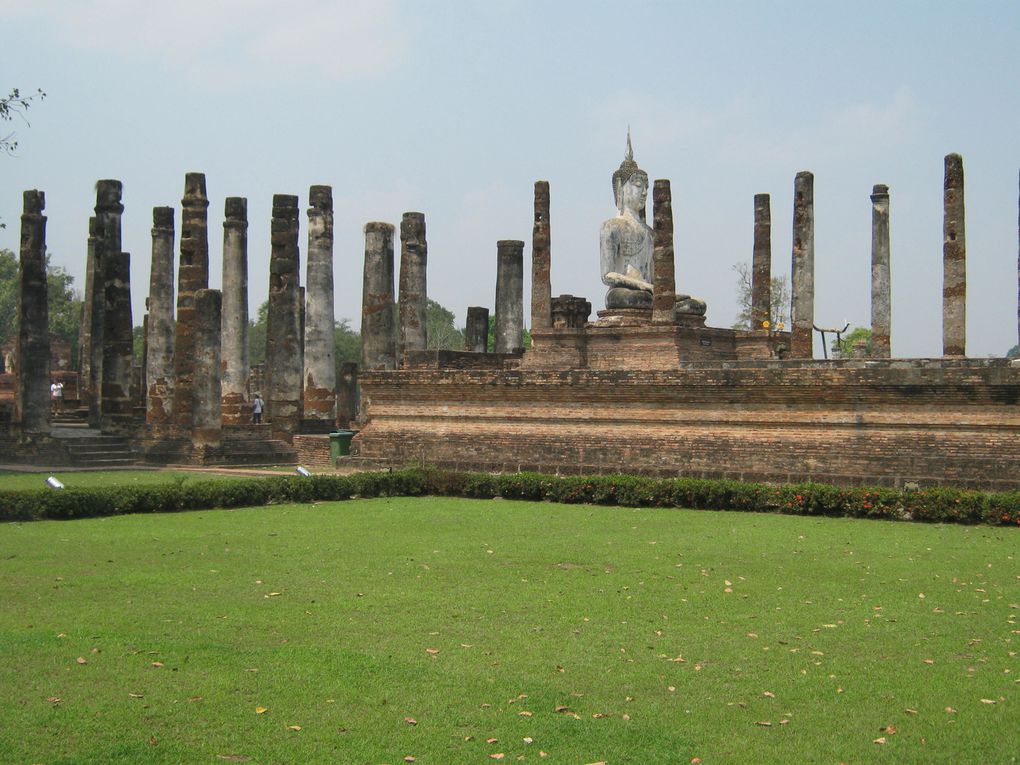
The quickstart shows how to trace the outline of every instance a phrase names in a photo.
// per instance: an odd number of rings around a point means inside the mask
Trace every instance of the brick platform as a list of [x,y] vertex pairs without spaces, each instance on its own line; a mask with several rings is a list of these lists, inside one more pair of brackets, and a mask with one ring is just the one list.
[[780,482],[806,481],[899,486],[906,482],[992,489],[1020,489],[1020,371],[1003,359],[984,360],[710,361],[681,362],[678,368],[651,371],[418,369],[362,373],[361,381],[368,422],[353,442],[353,454],[376,463],[397,466],[423,464],[462,469],[575,473],[623,472],[667,476],[719,477]]

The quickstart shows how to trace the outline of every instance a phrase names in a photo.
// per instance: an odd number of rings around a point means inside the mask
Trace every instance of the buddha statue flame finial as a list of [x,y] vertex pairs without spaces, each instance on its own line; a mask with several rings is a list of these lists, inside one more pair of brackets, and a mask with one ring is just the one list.
[[[618,209],[622,212],[621,203],[621,192],[623,187],[632,176],[637,175],[643,176],[647,186],[647,173],[639,167],[633,158],[633,151],[629,126],[628,125],[627,136],[627,147],[624,160],[621,162],[620,166],[614,173],[612,177],[614,200]],[[644,219],[643,210],[640,218]]]

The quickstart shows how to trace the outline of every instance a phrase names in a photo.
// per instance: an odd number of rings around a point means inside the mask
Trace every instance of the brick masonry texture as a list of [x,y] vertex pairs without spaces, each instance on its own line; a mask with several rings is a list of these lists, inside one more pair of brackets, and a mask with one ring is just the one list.
[[1003,360],[850,360],[841,362],[789,361],[681,362],[678,368],[657,371],[425,369],[363,373],[360,380],[368,409],[367,424],[353,442],[354,454],[376,463],[398,466],[420,464],[459,469],[577,473],[623,472],[663,476],[685,476],[785,482],[814,481],[848,485],[945,485],[989,489],[1020,489],[1020,371]]

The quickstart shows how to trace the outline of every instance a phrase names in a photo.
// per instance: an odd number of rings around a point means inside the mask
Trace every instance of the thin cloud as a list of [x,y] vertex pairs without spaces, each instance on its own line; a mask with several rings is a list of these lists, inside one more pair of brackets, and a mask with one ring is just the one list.
[[405,41],[391,0],[298,0],[283,5],[276,0],[178,0],[170,11],[163,5],[124,0],[63,0],[42,4],[18,0],[0,0],[0,9],[14,16],[33,16],[57,27],[66,44],[87,51],[115,52],[125,57],[146,57],[185,72],[200,84],[219,86],[253,84],[263,85],[296,76],[333,81],[375,76],[398,66]]

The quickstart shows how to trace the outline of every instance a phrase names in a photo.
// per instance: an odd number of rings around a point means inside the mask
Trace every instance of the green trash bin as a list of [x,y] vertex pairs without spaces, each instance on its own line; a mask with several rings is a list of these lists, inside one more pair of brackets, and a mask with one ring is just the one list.
[[331,458],[335,462],[339,456],[349,456],[351,441],[355,432],[348,430],[340,430],[329,433],[330,441]]

